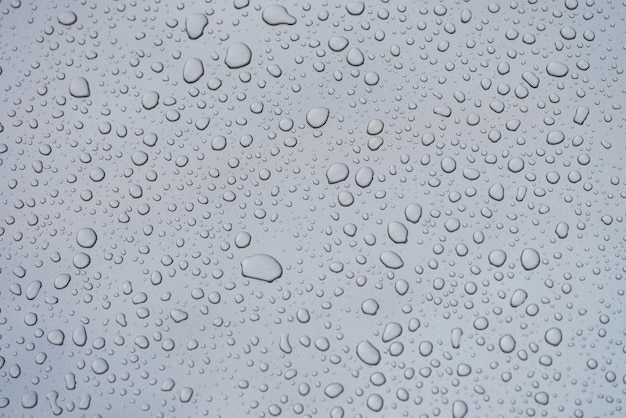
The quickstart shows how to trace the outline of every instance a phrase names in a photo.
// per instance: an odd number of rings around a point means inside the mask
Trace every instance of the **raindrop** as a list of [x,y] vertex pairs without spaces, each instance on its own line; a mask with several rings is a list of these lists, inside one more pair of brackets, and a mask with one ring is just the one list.
[[539,266],[541,260],[538,252],[534,249],[530,248],[525,248],[522,252],[520,259],[523,268],[528,271],[534,269]]
[[265,8],[262,13],[262,18],[265,23],[272,26],[284,24],[289,25],[294,25],[297,21],[295,17],[289,14],[289,13],[285,7],[281,5],[272,5]]
[[70,94],[74,97],[79,98],[85,98],[90,96],[90,89],[88,81],[84,77],[80,77],[75,79],[70,83],[69,90]]
[[308,111],[306,115],[306,120],[310,127],[315,128],[315,129],[320,128],[325,125],[329,117],[330,111],[327,107],[316,107]]
[[265,254],[256,254],[245,258],[241,262],[241,267],[242,275],[245,277],[256,279],[268,282],[272,282],[282,276],[283,270],[279,262],[272,256]]
[[185,23],[185,27],[188,37],[193,40],[197,39],[201,37],[205,28],[208,24],[208,18],[202,13],[192,13],[186,17]]
[[361,361],[367,364],[372,366],[376,365],[380,362],[381,358],[380,353],[369,341],[363,340],[357,345],[356,350],[357,355]]
[[196,58],[189,58],[185,63],[183,70],[183,78],[185,82],[190,84],[194,83],[200,79],[204,74],[204,65],[200,59]]
[[565,64],[557,62],[551,62],[547,65],[546,69],[546,72],[550,75],[556,77],[564,77],[569,72],[569,68]]
[[244,67],[251,63],[252,56],[252,52],[247,44],[240,42],[241,43],[236,43],[228,47],[225,59],[225,63],[228,67],[232,69],[236,69]]

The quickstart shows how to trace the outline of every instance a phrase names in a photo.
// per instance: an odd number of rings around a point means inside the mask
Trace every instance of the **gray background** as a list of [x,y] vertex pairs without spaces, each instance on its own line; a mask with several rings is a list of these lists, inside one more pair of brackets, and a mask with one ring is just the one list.
[[[616,1],[424,2],[283,2],[287,16],[270,1],[60,1],[0,1],[0,205],[0,416],[217,416],[562,417],[624,416],[622,401],[626,387],[623,309],[626,265],[624,215],[624,4]],[[241,263],[249,256],[254,264],[245,276]]]

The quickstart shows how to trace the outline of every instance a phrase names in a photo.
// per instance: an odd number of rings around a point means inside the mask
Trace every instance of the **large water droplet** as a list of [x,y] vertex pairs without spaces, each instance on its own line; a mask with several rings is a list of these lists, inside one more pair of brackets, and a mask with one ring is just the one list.
[[265,254],[257,254],[244,258],[241,262],[242,275],[246,277],[260,280],[268,282],[271,282],[282,276],[283,270],[281,264],[272,256]]

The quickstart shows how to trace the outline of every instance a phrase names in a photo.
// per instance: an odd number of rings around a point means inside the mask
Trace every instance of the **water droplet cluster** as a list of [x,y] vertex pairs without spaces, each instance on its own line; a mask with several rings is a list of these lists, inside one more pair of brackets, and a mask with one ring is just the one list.
[[0,416],[169,417],[176,416],[253,417],[562,417],[625,416],[626,370],[624,318],[626,267],[624,109],[624,3],[590,0],[474,2],[356,1],[333,2],[183,1],[12,1],[0,2],[0,310]]

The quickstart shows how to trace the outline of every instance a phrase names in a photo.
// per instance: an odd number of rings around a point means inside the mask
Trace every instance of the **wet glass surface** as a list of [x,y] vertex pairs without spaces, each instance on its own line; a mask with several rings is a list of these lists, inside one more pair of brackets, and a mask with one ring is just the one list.
[[54,1],[0,0],[0,416],[137,417],[587,417],[622,416],[626,381],[624,301],[626,266],[624,136],[626,5],[618,1],[320,1]]

